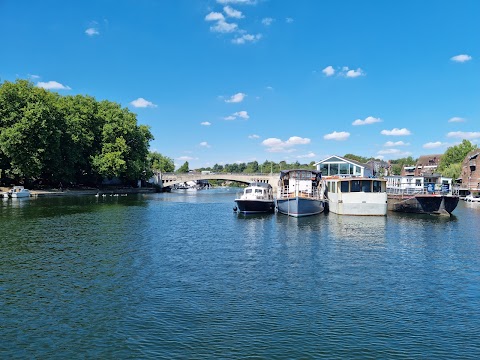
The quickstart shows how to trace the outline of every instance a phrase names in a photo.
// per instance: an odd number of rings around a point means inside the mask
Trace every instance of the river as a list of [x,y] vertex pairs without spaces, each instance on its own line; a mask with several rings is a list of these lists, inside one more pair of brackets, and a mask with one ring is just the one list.
[[476,359],[480,357],[480,205],[461,202],[451,218],[423,215],[389,213],[387,217],[355,217],[326,214],[298,219],[279,214],[249,216],[233,213],[235,195],[240,189],[215,189],[201,191],[102,197],[86,196],[2,200],[0,206],[0,359],[46,358],[159,359],[373,359],[386,358],[405,359],[420,358]]

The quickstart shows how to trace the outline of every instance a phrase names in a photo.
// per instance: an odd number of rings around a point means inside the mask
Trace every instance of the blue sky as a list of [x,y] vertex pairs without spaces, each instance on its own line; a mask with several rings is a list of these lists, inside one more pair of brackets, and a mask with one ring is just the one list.
[[37,85],[65,95],[85,94],[117,102],[136,113],[139,123],[149,125],[155,138],[150,148],[174,159],[177,167],[188,161],[191,169],[219,164],[268,160],[307,163],[320,160],[329,155],[350,153],[387,159],[441,153],[464,138],[480,144],[480,0],[331,1],[311,0],[286,1],[272,0],[160,0],[34,1],[0,0],[0,80],[29,79]]

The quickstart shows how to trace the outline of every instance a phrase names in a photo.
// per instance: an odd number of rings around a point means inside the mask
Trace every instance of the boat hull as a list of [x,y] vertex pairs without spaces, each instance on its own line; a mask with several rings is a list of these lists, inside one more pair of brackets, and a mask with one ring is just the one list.
[[294,217],[300,217],[314,215],[319,214],[323,212],[325,208],[325,202],[319,199],[304,198],[296,196],[298,197],[294,197],[282,199],[277,199],[277,208],[278,212]]
[[411,196],[388,194],[388,210],[397,212],[426,214],[445,215],[450,216],[457,206],[459,201],[459,196],[443,195],[432,195],[422,194]]
[[358,193],[329,193],[329,211],[341,215],[368,216],[387,216],[387,195],[385,192],[381,193],[364,193],[360,192]]
[[269,201],[265,200],[246,200],[236,199],[235,201],[237,205],[238,209],[242,213],[248,214],[261,213],[273,213],[275,208],[274,200]]

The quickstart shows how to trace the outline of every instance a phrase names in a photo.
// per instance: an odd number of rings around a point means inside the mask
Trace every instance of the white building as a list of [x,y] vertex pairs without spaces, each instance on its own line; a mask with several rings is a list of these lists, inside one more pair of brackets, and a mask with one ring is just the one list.
[[343,158],[339,156],[331,156],[314,164],[316,166],[317,170],[322,172],[322,176],[336,176],[347,177],[351,176],[362,177],[373,177],[372,170],[366,167],[366,165],[353,160]]

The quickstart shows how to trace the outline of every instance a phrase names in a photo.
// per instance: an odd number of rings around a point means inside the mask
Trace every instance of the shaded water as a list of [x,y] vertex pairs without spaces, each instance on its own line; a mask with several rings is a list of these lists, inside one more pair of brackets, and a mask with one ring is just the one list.
[[297,219],[281,215],[245,216],[232,212],[236,190],[216,189],[194,193],[184,192],[106,198],[82,197],[3,200],[0,207],[0,358],[165,358],[169,359],[242,358],[277,359],[342,358],[480,358],[480,236],[477,225],[480,218],[480,206],[461,202],[451,218],[390,213],[385,217],[353,217],[330,214]]

